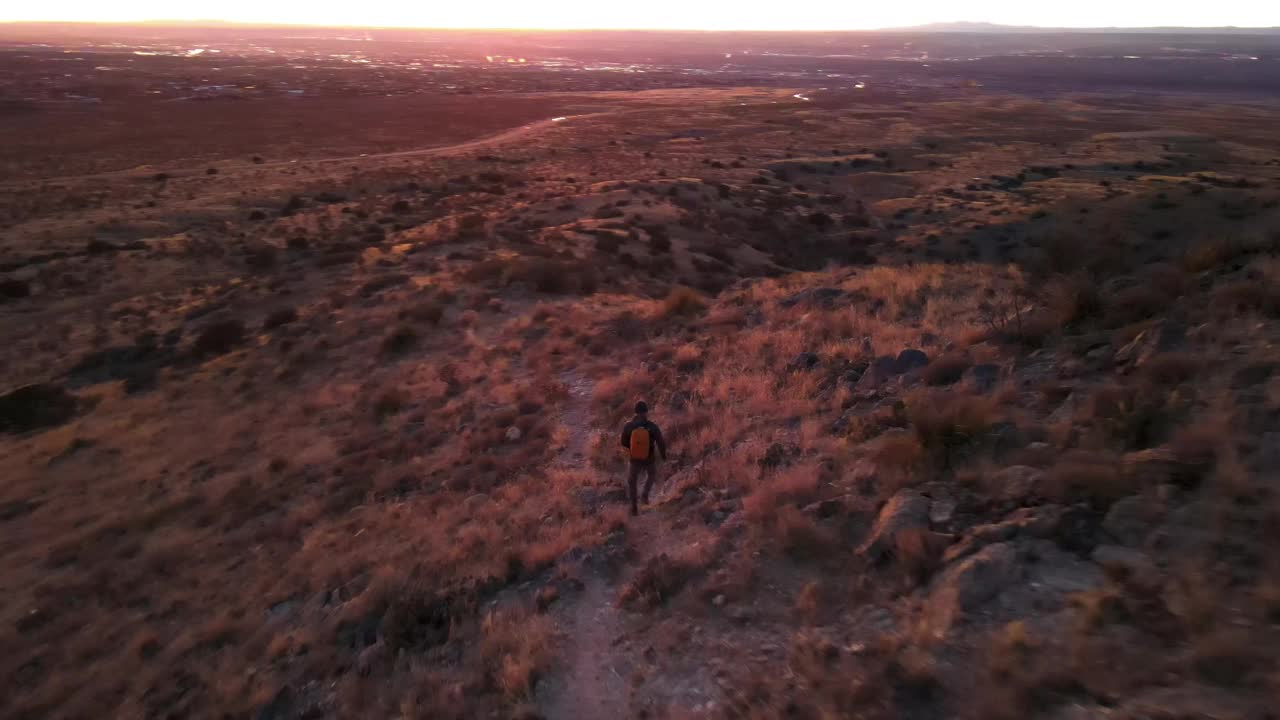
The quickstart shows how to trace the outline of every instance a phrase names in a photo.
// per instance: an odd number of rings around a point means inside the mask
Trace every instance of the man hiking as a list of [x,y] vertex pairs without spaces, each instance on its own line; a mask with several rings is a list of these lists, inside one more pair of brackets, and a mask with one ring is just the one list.
[[656,474],[656,458],[654,452],[655,445],[664,462],[667,458],[665,442],[658,426],[647,418],[648,406],[643,400],[635,404],[635,417],[624,426],[621,437],[621,446],[626,449],[630,460],[628,478],[628,496],[631,506],[631,516],[638,516],[637,497],[637,481],[639,475],[646,474],[646,480],[641,498],[646,505],[649,501],[649,496]]

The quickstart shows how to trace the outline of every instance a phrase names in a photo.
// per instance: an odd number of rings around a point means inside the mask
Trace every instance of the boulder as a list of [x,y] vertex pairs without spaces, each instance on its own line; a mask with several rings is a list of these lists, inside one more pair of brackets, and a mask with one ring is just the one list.
[[1159,447],[1129,453],[1123,456],[1121,463],[1122,472],[1140,487],[1148,487],[1171,483],[1182,488],[1193,488],[1199,485],[1212,466],[1213,460],[1212,456],[1194,457],[1188,454],[1180,454],[1168,447]]
[[801,352],[787,364],[787,370],[792,371],[801,371],[810,370],[818,366],[820,359],[816,353],[810,352]]
[[1090,555],[1091,559],[1105,570],[1108,576],[1155,590],[1161,586],[1162,575],[1150,558],[1144,553],[1134,549],[1111,545],[1098,545]]
[[910,490],[902,490],[893,496],[880,511],[876,521],[867,539],[858,549],[858,553],[874,561],[878,561],[893,553],[898,545],[897,535],[907,532],[927,531],[929,527],[929,514],[931,502],[927,497]]
[[997,596],[1007,587],[1017,581],[1022,571],[1016,550],[1009,543],[997,543],[984,548],[979,552],[950,567],[935,580],[926,604],[925,619],[930,632],[940,639],[954,626]]
[[886,355],[875,358],[860,376],[856,389],[861,390],[869,390],[877,388],[892,379],[900,373],[896,370],[897,364],[895,357]]
[[1130,342],[1117,351],[1113,359],[1114,365],[1140,367],[1158,353],[1179,349],[1185,340],[1187,330],[1184,324],[1174,321],[1163,321],[1158,325],[1141,332]]
[[63,424],[74,416],[78,407],[78,399],[60,386],[47,383],[25,385],[0,396],[0,433],[22,433]]
[[30,294],[30,287],[28,282],[18,279],[9,278],[0,280],[0,303],[10,300],[14,300],[28,297]]
[[1045,475],[1044,471],[1033,467],[1022,465],[1016,465],[1002,469],[991,476],[990,481],[993,487],[993,491],[1000,499],[1012,501],[1021,501],[1033,495],[1037,488],[1041,486]]
[[246,329],[242,321],[235,319],[228,319],[211,323],[204,328],[197,337],[192,346],[193,353],[198,356],[207,357],[225,354],[248,339]]
[[1063,509],[1055,504],[1029,508],[1020,508],[1000,522],[976,526],[970,529],[960,541],[948,548],[944,556],[945,562],[953,562],[963,558],[993,543],[1009,541],[1019,537],[1040,538],[1048,538],[1054,534],[1061,520]]
[[894,370],[896,374],[901,374],[926,367],[929,363],[929,358],[927,354],[920,350],[916,349],[905,349],[899,353],[894,362]]
[[488,495],[483,493],[476,493],[464,499],[463,506],[468,512],[473,513],[486,506],[490,503],[490,499]]
[[1142,496],[1130,496],[1115,502],[1108,511],[1102,523],[1103,530],[1118,544],[1128,546],[1141,546],[1153,527],[1156,513],[1150,498]]
[[1000,374],[1000,366],[987,363],[972,366],[965,371],[962,381],[966,388],[974,392],[984,394],[991,391],[998,382]]

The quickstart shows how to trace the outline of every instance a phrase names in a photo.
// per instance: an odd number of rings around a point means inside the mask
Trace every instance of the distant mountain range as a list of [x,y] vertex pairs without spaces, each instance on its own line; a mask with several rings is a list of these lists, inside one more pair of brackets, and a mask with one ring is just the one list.
[[1061,33],[1160,34],[1250,35],[1280,35],[1280,27],[1138,27],[1060,28],[1004,25],[984,22],[952,22],[950,23],[937,23],[893,29],[904,32],[953,33],[1030,34]]

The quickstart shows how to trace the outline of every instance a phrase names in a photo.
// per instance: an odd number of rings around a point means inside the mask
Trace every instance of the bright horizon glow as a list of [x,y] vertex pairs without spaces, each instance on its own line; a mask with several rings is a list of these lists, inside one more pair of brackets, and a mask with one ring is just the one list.
[[1280,3],[1275,0],[1220,0],[1208,3],[1173,0],[1077,0],[1067,3],[1039,3],[1022,0],[970,0],[958,11],[956,2],[937,0],[857,5],[839,0],[795,0],[785,3],[767,3],[684,0],[652,0],[642,3],[610,3],[605,0],[493,0],[478,2],[445,2],[430,0],[420,4],[393,0],[332,1],[324,0],[225,0],[206,3],[175,3],[170,0],[119,0],[107,4],[97,0],[74,0],[48,3],[8,3],[0,12],[0,22],[22,21],[91,22],[188,21],[213,20],[243,23],[376,27],[451,28],[725,30],[859,30],[893,28],[963,20],[1059,28],[1180,26],[1187,27],[1268,27],[1280,25]]

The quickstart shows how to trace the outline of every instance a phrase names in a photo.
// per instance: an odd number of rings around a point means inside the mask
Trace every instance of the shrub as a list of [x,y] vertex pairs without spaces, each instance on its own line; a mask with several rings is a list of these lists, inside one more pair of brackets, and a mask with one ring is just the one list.
[[510,701],[523,699],[530,696],[539,677],[549,666],[553,655],[555,632],[553,623],[547,616],[512,610],[493,612],[483,620],[481,650],[488,681]]
[[922,448],[944,468],[950,468],[957,454],[965,448],[982,439],[995,420],[995,399],[951,391],[916,391],[905,398],[907,418]]
[[292,307],[284,307],[271,312],[264,320],[263,325],[264,329],[269,330],[298,321],[298,314],[296,309]]
[[701,314],[707,309],[707,304],[701,295],[694,290],[683,286],[677,286],[670,291],[663,303],[662,314],[668,317],[678,316],[685,317]]
[[416,331],[411,327],[402,325],[396,328],[383,339],[381,346],[382,353],[390,355],[403,353],[413,348],[417,343],[419,338]]
[[1094,279],[1083,273],[1076,273],[1068,276],[1059,276],[1050,280],[1046,287],[1044,300],[1049,316],[1060,325],[1067,326],[1073,325],[1100,314],[1104,307]]
[[1084,451],[1073,451],[1065,455],[1047,473],[1044,485],[1046,495],[1054,501],[1066,503],[1085,501],[1097,507],[1106,507],[1120,499],[1136,493],[1138,489],[1120,472],[1116,458],[1107,454]]
[[193,344],[192,350],[198,356],[211,356],[225,354],[246,340],[246,329],[244,323],[237,319],[229,319],[212,323],[203,329]]

